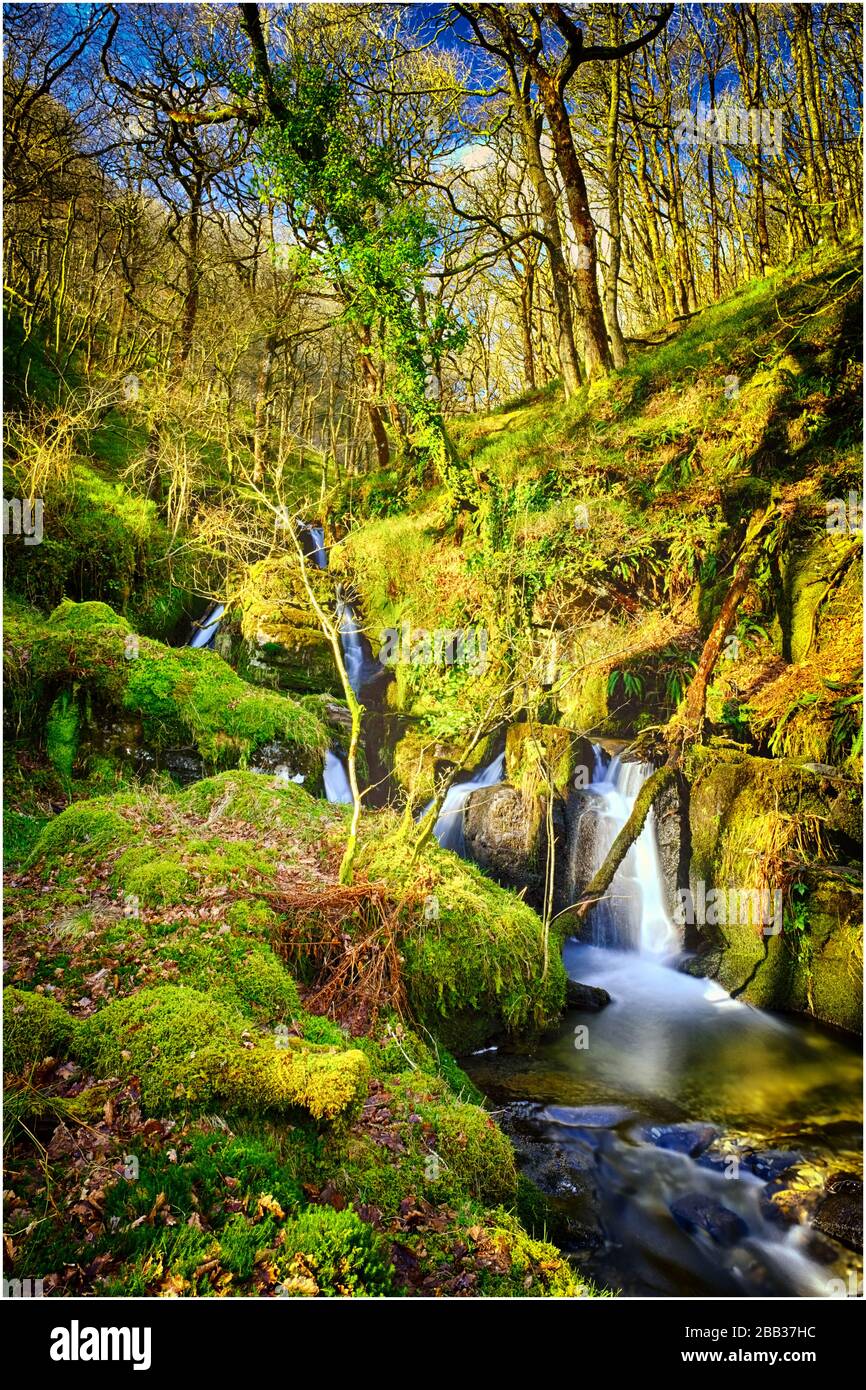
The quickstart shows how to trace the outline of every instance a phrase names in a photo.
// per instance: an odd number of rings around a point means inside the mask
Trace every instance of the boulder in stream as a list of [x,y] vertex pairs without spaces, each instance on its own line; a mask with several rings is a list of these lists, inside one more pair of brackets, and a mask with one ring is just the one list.
[[[547,840],[544,806],[540,797],[527,797],[515,787],[502,783],[491,787],[480,787],[467,796],[463,814],[463,832],[467,856],[502,886],[518,891],[525,888],[525,900],[536,909],[543,907]],[[564,820],[561,802],[555,800],[553,812],[554,835],[558,843],[564,840]]]
[[598,1012],[611,1002],[611,995],[602,987],[584,984],[569,978],[566,984],[566,1005],[569,1009]]
[[857,1252],[863,1249],[863,1182],[857,1175],[847,1172],[840,1172],[833,1175],[827,1182],[824,1195],[813,1218],[813,1225],[817,1230]]
[[748,1233],[748,1227],[739,1215],[714,1199],[702,1193],[695,1192],[686,1194],[670,1204],[670,1211],[679,1225],[689,1234],[701,1229],[708,1233],[717,1244],[728,1247],[738,1244]]

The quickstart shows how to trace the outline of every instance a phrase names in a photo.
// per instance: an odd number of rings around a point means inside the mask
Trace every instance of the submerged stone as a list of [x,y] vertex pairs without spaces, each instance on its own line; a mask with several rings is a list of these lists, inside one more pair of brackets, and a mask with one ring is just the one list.
[[653,1126],[643,1131],[643,1137],[659,1148],[688,1156],[694,1158],[703,1153],[718,1136],[719,1131],[713,1125],[703,1124],[692,1125],[684,1123],[661,1126]]
[[587,1011],[599,1011],[611,1002],[611,997],[607,990],[601,987],[589,985],[568,979],[566,986],[566,1006],[571,1009]]
[[702,1193],[689,1193],[673,1202],[669,1209],[679,1225],[690,1234],[699,1229],[708,1233],[717,1244],[727,1247],[737,1245],[748,1233],[748,1227],[740,1216],[714,1199]]

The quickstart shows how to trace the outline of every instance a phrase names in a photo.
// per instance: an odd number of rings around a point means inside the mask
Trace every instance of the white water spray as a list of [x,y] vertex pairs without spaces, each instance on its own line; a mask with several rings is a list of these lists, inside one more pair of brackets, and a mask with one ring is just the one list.
[[[490,763],[474,772],[470,777],[452,785],[447,793],[433,832],[440,846],[459,854],[464,852],[463,812],[466,801],[472,792],[481,787],[491,787],[502,781],[504,772],[504,754],[499,754]],[[429,805],[422,814],[426,814]]]
[[[673,953],[680,948],[678,935],[666,908],[656,838],[654,813],[652,808],[643,829],[619,867],[604,899],[593,911],[593,940],[596,945],[629,947],[657,957]],[[628,819],[643,784],[653,769],[647,764],[623,761],[616,755],[607,764],[601,747],[594,746],[596,761],[592,783],[587,789],[586,806],[578,820],[576,846],[587,882],[604,861],[611,846]]]

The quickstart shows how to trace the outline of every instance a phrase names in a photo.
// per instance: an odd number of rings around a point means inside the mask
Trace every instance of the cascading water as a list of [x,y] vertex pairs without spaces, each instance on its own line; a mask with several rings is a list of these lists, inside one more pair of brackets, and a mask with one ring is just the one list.
[[[344,596],[340,594],[337,615],[337,620],[346,672],[352,689],[358,697],[369,676],[369,666],[361,634],[353,608]],[[332,749],[326,753],[324,769],[324,789],[328,801],[337,804],[352,804],[352,795],[347,772],[343,761]],[[318,568],[324,570],[328,568],[329,557],[324,542],[324,528],[306,523],[303,528],[311,543],[306,557]]]
[[[622,862],[604,899],[592,911],[593,944],[635,949],[658,957],[679,950],[679,939],[665,907],[662,879],[656,841],[654,813],[652,809],[641,833]],[[611,846],[628,819],[641,787],[653,769],[645,763],[623,762],[618,755],[609,760],[600,746],[594,745],[595,763],[592,783],[583,791],[575,794],[579,799],[569,843],[567,878],[573,902],[604,861]]]
[[324,774],[324,787],[327,800],[332,803],[339,804],[351,804],[353,799],[347,771],[340,757],[330,749],[325,755]]
[[202,620],[194,624],[187,645],[192,648],[212,648],[225,610],[225,604],[214,603],[207,610]]
[[466,801],[471,793],[480,787],[491,787],[502,781],[504,772],[504,754],[499,754],[490,763],[479,769],[470,777],[452,785],[447,793],[433,832],[440,846],[461,855],[464,853],[463,812]]
[[365,677],[367,663],[360,631],[353,608],[347,600],[340,598],[337,617],[346,672],[352,689],[356,695],[360,694]]
[[324,528],[308,524],[305,528],[312,544],[309,556],[315,566],[321,570],[328,569],[328,554],[324,545]]

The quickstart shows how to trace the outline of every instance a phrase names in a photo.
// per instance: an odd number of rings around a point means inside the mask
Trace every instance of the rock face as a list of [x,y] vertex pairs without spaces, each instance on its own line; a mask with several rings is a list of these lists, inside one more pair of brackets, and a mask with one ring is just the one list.
[[[318,625],[302,587],[294,556],[273,561],[264,561],[251,568],[246,586],[240,595],[242,647],[238,654],[239,668],[251,681],[283,690],[303,692],[336,691],[339,683],[330,644]],[[329,580],[318,572],[311,572],[314,582],[330,600]]]
[[672,918],[679,902],[678,891],[689,884],[689,851],[690,847],[688,798],[682,782],[676,781],[665,786],[655,805],[655,832],[666,907]]
[[825,1195],[819,1205],[813,1219],[813,1225],[820,1231],[855,1251],[861,1251],[863,1243],[863,1181],[853,1173],[835,1173],[827,1182]]
[[[525,900],[537,910],[543,906],[547,841],[544,806],[539,798],[526,799],[519,790],[506,783],[489,788],[479,788],[470,794],[465,804],[463,827],[467,855],[502,886],[517,890],[525,888]],[[561,803],[555,800],[553,816],[554,837],[557,844],[564,843],[564,818]]]
[[[694,920],[686,922],[686,944],[699,952],[688,971],[716,978],[732,994],[761,1007],[804,1013],[851,1032],[862,1032],[862,869],[826,861],[851,855],[854,824],[851,809],[856,792],[843,778],[830,778],[800,762],[759,758],[713,748],[694,750],[689,768],[690,900],[686,905]],[[786,861],[799,863],[793,888],[778,869]]]

